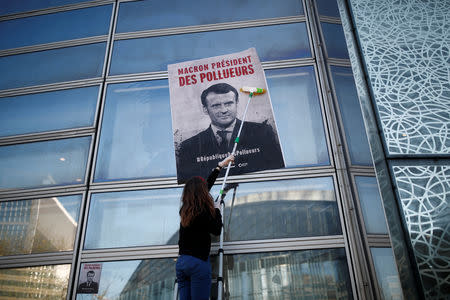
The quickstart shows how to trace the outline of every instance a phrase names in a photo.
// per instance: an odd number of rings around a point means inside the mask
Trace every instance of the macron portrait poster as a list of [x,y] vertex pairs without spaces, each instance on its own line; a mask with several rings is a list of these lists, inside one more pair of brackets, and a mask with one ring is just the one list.
[[[201,176],[206,178],[219,162],[231,154],[238,132],[240,125],[244,120],[235,155],[235,162],[230,171],[229,175],[236,175],[263,170],[283,168],[285,166],[269,93],[251,96],[247,93],[241,91],[241,87],[255,87],[267,90],[266,79],[258,56],[254,47],[241,52],[168,65],[170,100],[178,182],[182,183],[193,176]],[[244,111],[248,101],[250,101],[245,119],[243,120]],[[226,174],[223,169],[219,176]]]

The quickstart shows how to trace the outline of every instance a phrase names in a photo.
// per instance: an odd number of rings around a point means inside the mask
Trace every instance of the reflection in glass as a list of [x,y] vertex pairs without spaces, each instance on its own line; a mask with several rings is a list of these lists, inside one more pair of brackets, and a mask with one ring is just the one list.
[[43,187],[70,184],[79,184],[84,182],[87,160],[91,140],[91,136],[85,137],[21,144],[0,147],[0,189],[23,188]]
[[351,160],[353,165],[372,165],[372,160],[366,133],[358,96],[351,68],[343,67],[338,67],[332,66],[331,71],[333,78],[338,103],[345,131],[347,143],[349,149]]
[[178,213],[180,205],[181,189],[179,188],[168,189],[137,191],[104,193],[94,194],[91,197],[88,222],[84,247],[86,249],[141,246],[154,245],[176,245],[178,241],[179,217]]
[[[102,262],[101,278],[99,284],[99,288],[98,295],[88,294],[77,294],[76,299],[82,300],[86,300],[90,299],[95,300],[99,299],[99,295],[103,295],[101,299],[121,300],[142,299],[148,299],[169,300],[173,299],[173,290],[175,278],[175,259],[171,258],[165,258],[163,259],[131,260],[129,261],[107,262]],[[84,268],[82,263],[81,268]]]
[[319,15],[339,18],[340,17],[339,8],[338,10],[337,0],[315,0],[316,4],[318,8]]
[[378,282],[384,299],[397,300],[402,300],[403,298],[402,290],[397,270],[396,265],[391,248],[370,248],[375,267]]
[[102,72],[106,43],[97,43],[93,44],[43,51],[0,57],[0,70],[8,70],[0,73],[0,89],[10,89],[25,86],[30,86],[83,79],[100,77]]
[[363,214],[366,232],[370,234],[388,234],[385,216],[384,211],[382,206],[381,197],[378,188],[377,182],[375,177],[355,176],[355,180],[356,182],[361,209]]
[[311,57],[308,35],[306,29],[305,23],[288,24],[254,27],[238,29],[174,35],[136,39],[119,40],[114,43],[110,74],[115,75],[167,70],[167,65],[184,61],[223,55],[244,50],[255,46],[261,61],[268,61]]
[[81,195],[75,195],[29,200],[23,200],[0,202],[0,256],[49,252],[68,251],[73,249],[74,242],[79,216],[79,211],[81,200]]
[[327,52],[329,58],[348,59],[349,57],[347,47],[343,30],[342,25],[329,23],[321,22],[322,29],[325,41]]
[[239,0],[219,1],[200,0],[194,1],[174,0],[158,1],[147,0],[120,4],[116,31],[120,33],[126,32],[173,27],[208,24],[237,21],[242,21],[258,19],[283,17],[303,14],[303,8],[300,0],[291,0],[283,1],[283,5],[273,5],[273,2],[269,0],[261,0],[243,1]]
[[[339,218],[339,214],[332,179],[327,177],[318,178],[257,182],[253,183],[241,183],[236,189],[236,195],[233,202],[233,189],[227,194],[224,221],[225,240],[230,241],[285,238],[332,235],[342,234]],[[217,195],[216,190],[219,186],[215,186],[212,195]]]
[[171,118],[169,98],[169,92],[167,80],[151,81],[108,85],[106,97],[95,176],[95,181],[146,178],[152,177],[171,176],[176,174],[174,149],[171,125]]
[[112,4],[105,6],[101,6],[42,15],[24,18],[8,20],[0,22],[0,36],[3,36],[0,40],[0,50],[61,41],[101,35],[106,35],[108,32],[112,9]]
[[[224,261],[224,287],[225,299],[244,299],[253,300],[265,299],[269,300],[288,299],[316,299],[320,300],[331,299],[353,299],[349,273],[344,249],[335,249],[277,252],[246,254],[226,255]],[[213,277],[217,276],[218,259],[216,257],[213,267]]]
[[323,124],[314,71],[313,67],[298,67],[292,68],[269,70],[265,71],[267,81],[281,142],[283,152],[286,164],[289,167],[313,165],[330,165]]
[[71,265],[48,265],[46,266],[41,266],[21,268],[4,269],[0,269],[0,299],[38,299],[59,300],[66,299],[66,298]]
[[0,0],[0,15],[16,13],[24,12],[26,11],[42,9],[51,7],[77,3],[80,2],[85,2],[89,0],[34,0],[18,1],[4,0]]
[[98,86],[91,87],[65,90],[43,93],[12,97],[0,98],[0,137],[38,132],[93,126],[98,94]]

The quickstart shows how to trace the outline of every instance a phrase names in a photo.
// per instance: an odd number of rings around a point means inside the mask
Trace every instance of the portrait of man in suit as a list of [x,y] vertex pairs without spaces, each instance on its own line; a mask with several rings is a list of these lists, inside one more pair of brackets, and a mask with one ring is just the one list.
[[[221,160],[231,153],[242,121],[238,117],[239,93],[236,88],[226,83],[218,83],[210,86],[201,93],[200,99],[204,113],[209,116],[210,124],[207,128],[195,135],[181,142],[177,154],[177,165],[178,181],[183,182],[192,176],[198,175],[206,177],[217,164]],[[284,168],[284,162],[278,137],[272,126],[264,122],[260,123],[244,121],[236,152],[235,163],[229,174],[234,175],[266,169]]]
[[84,294],[97,294],[98,292],[99,287],[98,282],[95,282],[94,280],[95,276],[95,272],[91,270],[87,272],[86,277],[86,282],[81,283],[78,287],[77,292],[77,293]]

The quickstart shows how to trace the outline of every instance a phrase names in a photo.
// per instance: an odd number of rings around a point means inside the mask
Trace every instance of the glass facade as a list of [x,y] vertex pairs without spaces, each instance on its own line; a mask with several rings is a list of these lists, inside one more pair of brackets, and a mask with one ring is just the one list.
[[[150,1],[7,1],[0,0],[0,197],[0,298],[11,299],[37,298],[54,299],[173,299],[179,223],[180,198],[183,185],[177,184],[167,68],[168,64],[237,52],[253,47],[259,55],[265,74],[286,168],[232,176],[224,213],[224,299],[406,299],[403,275],[396,242],[397,227],[393,227],[377,165],[379,153],[372,148],[373,130],[365,129],[367,108],[361,99],[361,85],[373,90],[377,101],[385,90],[373,88],[375,63],[365,33],[353,36],[345,21],[354,13],[357,30],[372,21],[359,14],[363,7],[375,8],[361,0],[265,1]],[[448,230],[447,170],[444,165],[423,164],[427,179],[418,175],[418,169],[402,163],[389,164],[404,219],[396,224],[409,229],[410,239],[418,242],[415,251],[426,251],[415,257],[422,278],[420,282],[430,299],[446,294],[448,284],[436,270],[445,262]],[[449,118],[445,100],[437,106],[423,104],[427,111],[416,134],[411,123],[385,136],[387,155],[399,154],[398,149],[425,149],[422,153],[446,154],[445,125]],[[363,83],[355,69],[355,51],[348,43],[353,38],[360,39],[370,81]],[[400,109],[416,114],[415,105],[403,101],[401,105],[383,105],[376,115],[385,127],[387,115],[398,122]],[[77,289],[91,265],[98,268],[98,292],[85,295]],[[217,239],[213,240],[212,250],[213,280],[211,299],[217,299]],[[433,235],[424,235],[416,226],[427,224],[426,220],[433,220]],[[440,84],[441,92],[430,90],[444,100],[448,98],[447,84]],[[426,249],[440,254],[432,262],[432,268],[424,265],[430,255]],[[440,45],[434,44],[428,49],[445,52]],[[431,292],[437,281],[442,285],[435,295]],[[438,20],[430,25],[432,30],[440,28]],[[424,220],[424,204],[431,211]],[[420,78],[412,73],[404,73],[406,78]],[[220,191],[217,184],[212,190],[213,197]],[[411,187],[424,186],[422,194]]]

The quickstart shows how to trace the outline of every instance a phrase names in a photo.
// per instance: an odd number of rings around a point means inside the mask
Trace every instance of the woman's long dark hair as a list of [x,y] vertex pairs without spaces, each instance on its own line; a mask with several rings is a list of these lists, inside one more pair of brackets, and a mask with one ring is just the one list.
[[209,193],[207,185],[205,181],[202,177],[193,177],[187,181],[183,190],[182,197],[182,206],[180,210],[181,222],[182,227],[186,227],[191,224],[192,220],[201,213],[205,211],[209,212],[212,215],[214,215],[214,210],[213,199]]

